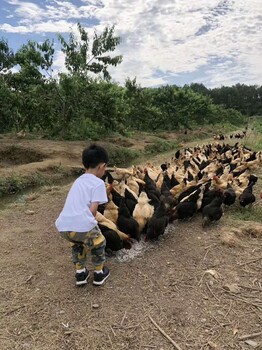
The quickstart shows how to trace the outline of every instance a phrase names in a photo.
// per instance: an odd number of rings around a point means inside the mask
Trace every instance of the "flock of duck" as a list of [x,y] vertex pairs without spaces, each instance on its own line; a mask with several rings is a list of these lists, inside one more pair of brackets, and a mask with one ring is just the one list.
[[256,152],[239,143],[232,146],[224,143],[215,142],[209,144],[177,150],[169,162],[164,162],[158,167],[148,162],[145,166],[133,166],[129,168],[115,168],[107,171],[103,179],[106,184],[109,203],[100,206],[96,216],[99,226],[107,241],[107,250],[115,251],[125,248],[131,248],[133,239],[139,241],[142,237],[146,240],[154,240],[164,233],[166,226],[176,220],[189,220],[197,214],[201,213],[203,227],[219,220],[223,214],[224,207],[232,205],[236,202],[243,207],[250,207],[255,202],[256,198],[253,192],[253,188],[257,182],[258,178],[253,172],[262,164],[262,151]]

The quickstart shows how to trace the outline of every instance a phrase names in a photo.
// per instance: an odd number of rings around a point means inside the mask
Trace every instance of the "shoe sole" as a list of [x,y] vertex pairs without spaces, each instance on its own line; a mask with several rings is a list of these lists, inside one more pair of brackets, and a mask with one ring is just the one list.
[[100,286],[104,284],[107,279],[110,275],[110,271],[109,273],[102,281],[96,282],[98,281],[93,281],[93,285]]
[[90,276],[90,273],[86,278],[85,280],[81,281],[76,281],[76,285],[79,286],[86,284],[87,284],[87,282]]

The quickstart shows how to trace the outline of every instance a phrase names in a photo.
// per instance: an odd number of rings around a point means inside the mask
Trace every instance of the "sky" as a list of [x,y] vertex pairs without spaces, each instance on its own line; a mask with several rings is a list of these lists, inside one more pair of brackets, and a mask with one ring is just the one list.
[[113,80],[123,85],[127,77],[132,79],[136,77],[137,82],[144,87],[151,87],[169,84],[181,85],[195,83],[201,83],[210,88],[225,86],[231,86],[238,83],[250,85],[262,85],[262,0],[73,0],[69,1],[55,0],[34,0],[28,1],[16,0],[0,0],[0,38],[6,38],[10,47],[15,51],[29,40],[41,42],[48,38],[55,40],[55,49],[54,66],[55,72],[65,71],[64,58],[57,36],[58,32],[66,38],[70,31],[76,31],[76,25],[78,21],[85,27],[92,38],[94,31],[101,33],[105,27],[115,25],[115,34],[121,37],[121,43],[113,54],[123,54],[123,62],[118,66],[110,69]]

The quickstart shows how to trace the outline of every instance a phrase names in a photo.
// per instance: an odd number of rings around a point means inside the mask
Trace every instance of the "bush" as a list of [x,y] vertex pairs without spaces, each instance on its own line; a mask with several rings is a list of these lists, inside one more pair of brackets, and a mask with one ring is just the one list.
[[168,141],[162,140],[158,140],[154,142],[154,143],[146,145],[145,148],[145,153],[148,154],[154,154],[161,153],[173,150],[174,149],[177,147],[177,143],[175,142]]
[[83,118],[73,121],[71,124],[63,138],[67,140],[85,140],[89,139],[97,141],[98,140],[103,136],[106,134],[106,130],[103,126],[98,124],[98,123],[92,121],[88,118]]
[[17,174],[13,174],[10,176],[4,177],[0,177],[0,197],[6,194],[13,194],[25,189],[29,187],[33,187],[37,185],[41,185],[45,182],[44,176],[38,173],[34,174],[26,177],[20,176]]
[[262,134],[262,116],[254,118],[254,121],[252,127],[254,130]]
[[108,146],[107,149],[109,156],[110,161],[109,162],[109,166],[122,166],[120,167],[128,166],[136,159],[139,157],[139,152],[126,148],[119,146]]

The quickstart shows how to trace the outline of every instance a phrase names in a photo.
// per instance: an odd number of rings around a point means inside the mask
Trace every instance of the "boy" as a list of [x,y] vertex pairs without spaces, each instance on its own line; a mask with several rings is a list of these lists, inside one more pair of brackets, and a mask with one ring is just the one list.
[[86,254],[89,247],[92,255],[92,262],[94,266],[94,275],[93,284],[98,286],[103,284],[110,274],[109,269],[104,265],[105,257],[105,249],[106,241],[98,226],[95,217],[97,210],[99,204],[106,203],[108,200],[106,192],[105,184],[101,178],[104,174],[109,159],[106,151],[103,147],[96,145],[92,145],[83,151],[82,156],[82,162],[85,168],[85,173],[78,178],[73,184],[67,196],[65,204],[63,209],[55,223],[58,230],[61,236],[70,242],[72,249],[72,259],[76,269],[76,284],[77,286],[86,284],[90,276],[89,272],[86,268]]

